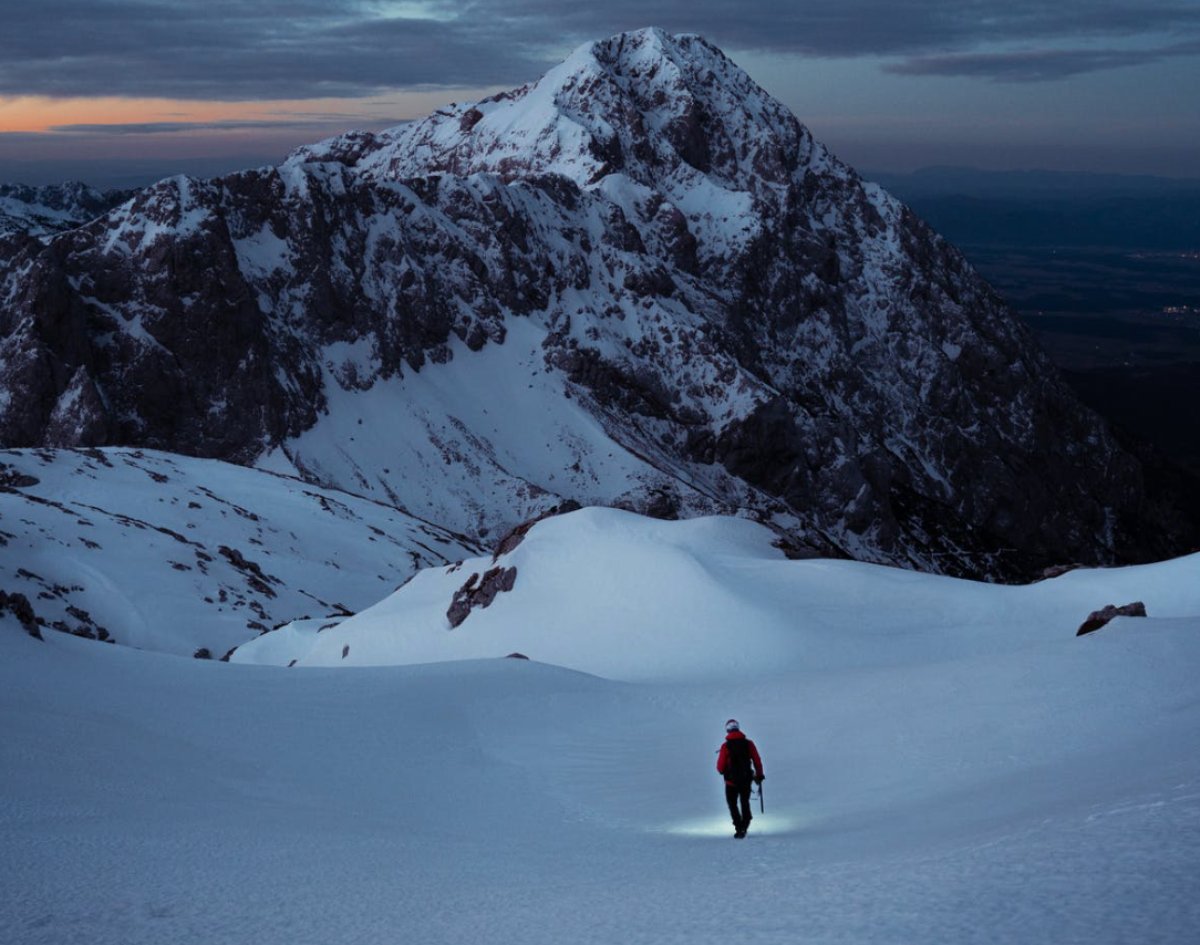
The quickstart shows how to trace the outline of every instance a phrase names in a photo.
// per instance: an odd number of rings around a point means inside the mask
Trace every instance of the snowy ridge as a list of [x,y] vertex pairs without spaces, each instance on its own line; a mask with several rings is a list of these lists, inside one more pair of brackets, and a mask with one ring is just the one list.
[[53,186],[35,187],[0,183],[0,238],[17,234],[44,240],[57,233],[80,226],[101,215],[128,198],[132,194],[127,191],[100,191],[77,182]]
[[0,590],[25,595],[47,631],[52,629],[140,648],[191,656],[203,648],[214,658],[279,624],[310,616],[324,624],[375,602],[409,578],[418,568],[458,560],[476,545],[387,507],[290,479],[219,462],[127,449],[0,451]]
[[[663,522],[616,510],[591,508],[553,517],[535,524],[513,551],[421,571],[393,595],[321,634],[286,627],[237,649],[233,661],[324,666],[394,665],[499,657],[515,651],[534,659],[616,679],[721,679],[731,673],[749,678],[791,671],[828,673],[1015,653],[1071,638],[1084,617],[1107,602],[1142,600],[1153,618],[1200,618],[1200,554],[1155,565],[1097,571],[1079,570],[1028,586],[989,585],[854,562],[787,560],[768,528],[731,517]],[[514,585],[452,626],[446,617],[458,591],[495,570],[515,569]]]

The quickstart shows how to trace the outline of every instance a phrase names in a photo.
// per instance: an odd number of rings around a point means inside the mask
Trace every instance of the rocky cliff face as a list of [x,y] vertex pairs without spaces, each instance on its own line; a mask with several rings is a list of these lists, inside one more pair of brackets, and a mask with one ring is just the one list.
[[150,187],[105,217],[48,241],[15,246],[0,270],[0,441],[9,446],[133,444],[266,466],[387,501],[456,530],[483,536],[563,501],[622,505],[666,516],[741,510],[775,525],[792,545],[955,573],[1012,577],[1060,560],[1106,562],[1172,553],[1185,530],[1146,500],[1139,465],[1071,395],[1023,328],[955,251],[896,201],[837,161],[782,107],[704,39],[645,30],[585,46],[535,84],[380,134],[352,134],[299,150],[283,166],[203,182],[180,177]]

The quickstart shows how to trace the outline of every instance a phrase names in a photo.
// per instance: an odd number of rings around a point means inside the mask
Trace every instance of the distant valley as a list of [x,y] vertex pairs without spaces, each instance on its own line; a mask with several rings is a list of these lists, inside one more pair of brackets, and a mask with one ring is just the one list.
[[1040,172],[996,173],[955,168],[933,168],[908,175],[871,174],[962,250],[977,269],[1024,318],[1081,399],[1119,427],[1123,436],[1147,440],[1194,475],[1200,477],[1200,417],[1181,407],[1200,395],[1200,181]]

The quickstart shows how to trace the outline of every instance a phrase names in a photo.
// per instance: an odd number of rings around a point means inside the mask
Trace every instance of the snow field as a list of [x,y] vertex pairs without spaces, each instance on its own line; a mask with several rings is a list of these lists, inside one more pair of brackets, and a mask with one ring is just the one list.
[[[559,604],[552,636],[578,647],[573,661],[626,668],[610,679],[525,660],[479,659],[334,670],[215,664],[95,644],[53,633],[40,644],[0,617],[0,798],[0,939],[17,943],[281,942],[727,942],[732,930],[744,942],[1186,942],[1200,919],[1192,891],[1200,854],[1200,682],[1194,558],[1114,572],[1078,572],[1028,588],[1000,588],[844,563],[783,561],[749,522],[720,520],[668,523],[587,511],[540,523],[509,557],[523,566],[516,588],[454,630],[492,634],[503,651],[514,627],[537,624]],[[769,630],[757,638],[750,611],[735,628],[755,647],[779,646],[775,663],[732,669],[734,591],[776,587],[772,607],[789,605],[774,569],[790,569],[815,604],[798,649]],[[764,754],[766,809],[743,844],[732,842],[714,755],[727,717],[737,716]],[[690,648],[671,666],[680,628],[658,635],[647,624],[594,641],[576,635],[623,622],[573,619],[634,574],[615,612],[628,616],[645,587],[677,585],[671,603],[692,596]],[[1122,602],[1135,591],[1159,617],[1119,620],[1089,637],[1074,638],[1077,603]],[[542,584],[539,559],[594,568],[572,586],[573,610]],[[441,567],[416,577],[391,603],[445,573]],[[621,548],[629,569],[606,575],[599,567]],[[367,612],[350,648],[368,646]]]

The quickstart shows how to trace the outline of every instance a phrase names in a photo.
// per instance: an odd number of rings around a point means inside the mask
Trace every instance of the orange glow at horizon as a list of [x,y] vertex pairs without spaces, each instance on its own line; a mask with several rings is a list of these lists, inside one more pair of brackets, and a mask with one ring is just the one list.
[[[282,110],[283,104],[254,102],[248,103],[188,102],[163,99],[90,98],[86,99],[54,99],[42,97],[20,97],[16,98],[0,98],[0,132],[48,132],[59,126],[83,124],[126,124],[156,122],[202,122],[263,118],[266,111]],[[286,103],[294,108],[298,103]]]
[[108,97],[62,99],[36,96],[0,97],[0,133],[54,133],[55,128],[76,125],[122,125],[159,123],[278,122],[309,120],[318,122],[359,121],[367,123],[418,118],[453,100],[472,100],[490,94],[493,90],[446,89],[433,91],[405,92],[371,98],[353,99],[343,98],[241,102],[199,101],[150,98],[139,99]]

